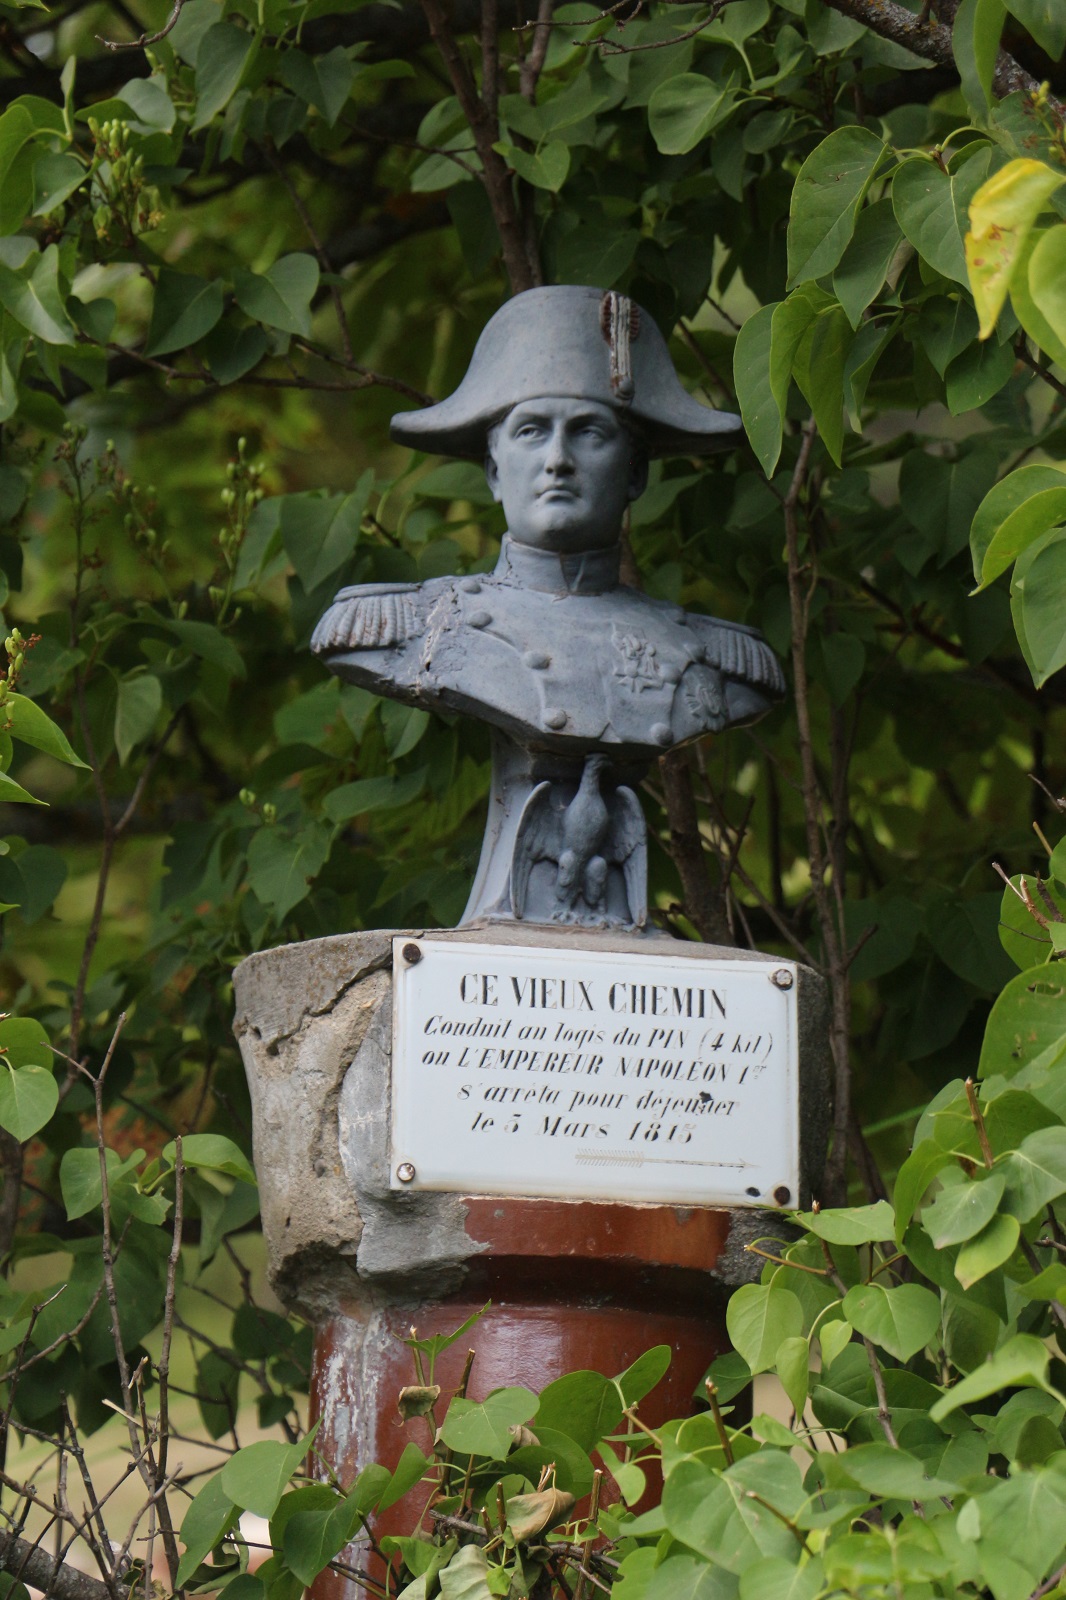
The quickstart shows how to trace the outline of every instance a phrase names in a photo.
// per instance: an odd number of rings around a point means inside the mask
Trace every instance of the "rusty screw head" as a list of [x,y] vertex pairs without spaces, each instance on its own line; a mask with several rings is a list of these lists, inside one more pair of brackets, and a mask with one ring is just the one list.
[[422,958],[422,952],[419,946],[412,942],[404,945],[402,949],[402,954],[405,962],[411,965],[417,964]]
[[771,975],[771,982],[777,987],[782,990],[788,990],[792,988],[794,983],[794,975],[790,970],[782,968],[774,971]]
[[410,1183],[416,1178],[416,1170],[413,1164],[409,1162],[404,1162],[399,1164],[396,1170],[396,1175],[399,1181],[403,1183]]
[[778,1205],[785,1206],[789,1204],[791,1199],[791,1191],[787,1186],[781,1185],[773,1190],[773,1198]]

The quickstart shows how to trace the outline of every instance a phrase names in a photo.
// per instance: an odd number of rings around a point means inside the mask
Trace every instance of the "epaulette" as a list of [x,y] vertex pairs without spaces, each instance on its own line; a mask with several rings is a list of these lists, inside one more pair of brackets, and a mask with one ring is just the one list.
[[322,654],[337,651],[384,648],[401,644],[420,635],[423,630],[412,596],[422,586],[417,583],[355,586],[341,590],[318,622],[312,636],[311,647],[315,653]]
[[704,648],[706,660],[726,675],[763,689],[774,696],[783,696],[787,687],[779,660],[760,634],[744,625],[693,616],[690,620],[696,623]]

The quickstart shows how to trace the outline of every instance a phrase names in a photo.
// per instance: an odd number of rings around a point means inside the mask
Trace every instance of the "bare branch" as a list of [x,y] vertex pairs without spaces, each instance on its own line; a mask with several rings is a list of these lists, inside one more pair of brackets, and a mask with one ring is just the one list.
[[[951,28],[943,22],[932,22],[926,13],[916,14],[895,0],[823,0],[834,10],[869,28],[874,34],[899,44],[922,59],[955,68]],[[1041,85],[1006,51],[1000,50],[993,77],[993,86],[997,95],[1002,98],[1019,91],[1035,96],[1041,93]],[[1043,102],[1061,122],[1066,121],[1066,106],[1049,94]]]
[[142,33],[138,39],[130,41],[112,40],[100,35],[95,36],[97,41],[113,52],[140,49],[154,44],[165,38],[175,26],[182,11],[185,0],[176,0],[163,28],[153,33]]

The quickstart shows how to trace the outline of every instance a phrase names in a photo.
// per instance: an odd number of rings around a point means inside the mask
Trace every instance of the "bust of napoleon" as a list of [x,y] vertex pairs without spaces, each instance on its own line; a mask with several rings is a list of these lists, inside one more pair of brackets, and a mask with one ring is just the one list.
[[650,761],[665,750],[760,716],[785,687],[778,662],[755,630],[689,612],[619,583],[620,537],[625,509],[645,489],[651,456],[705,454],[730,442],[740,420],[702,405],[683,390],[657,325],[626,297],[583,287],[563,286],[531,290],[508,301],[487,324],[459,389],[441,404],[393,418],[393,438],[424,450],[481,460],[508,527],[492,574],[342,589],[315,629],[312,646],[343,679],[414,705],[475,716],[493,730],[493,788],[482,860],[463,922],[518,920],[641,930],[646,923],[646,865],[643,818],[633,787]]

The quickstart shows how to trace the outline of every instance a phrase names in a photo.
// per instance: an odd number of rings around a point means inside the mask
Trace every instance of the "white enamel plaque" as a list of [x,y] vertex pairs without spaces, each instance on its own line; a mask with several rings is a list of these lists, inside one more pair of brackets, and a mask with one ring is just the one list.
[[394,940],[394,1019],[391,1104],[391,1186],[398,1189],[722,1206],[797,1204],[799,1188],[798,1077],[795,965],[777,960],[719,960],[575,949],[498,946],[418,938]]

